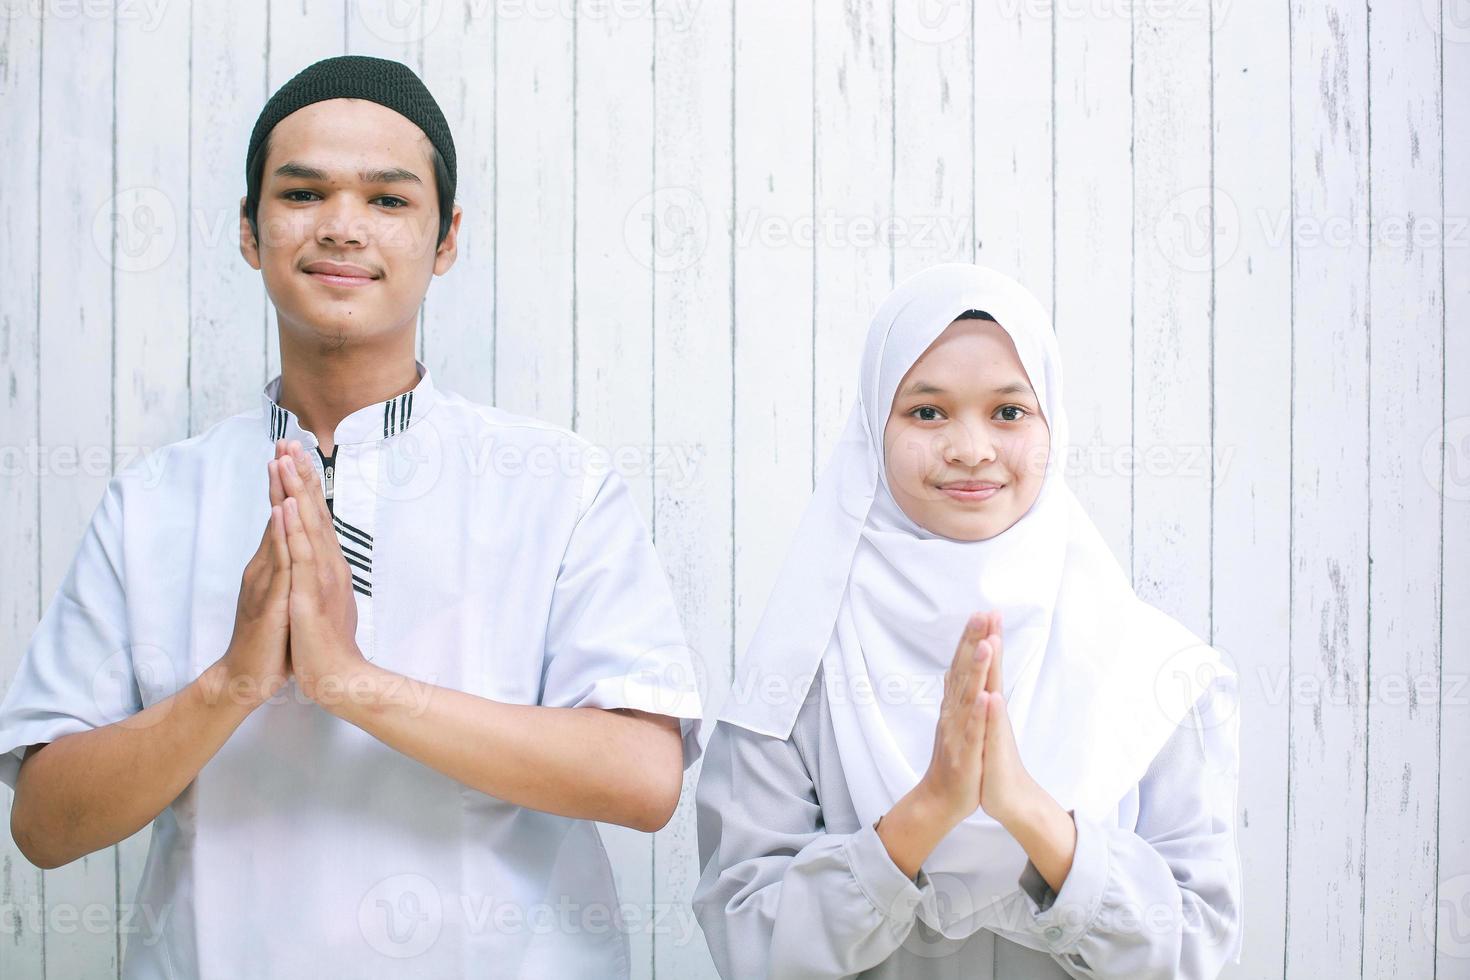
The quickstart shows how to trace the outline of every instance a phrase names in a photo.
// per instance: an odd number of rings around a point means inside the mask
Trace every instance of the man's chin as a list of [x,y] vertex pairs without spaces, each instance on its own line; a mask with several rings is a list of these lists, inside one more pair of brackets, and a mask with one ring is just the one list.
[[335,350],[352,343],[366,341],[379,337],[391,331],[382,326],[382,319],[370,315],[366,310],[350,307],[316,311],[306,316],[281,316],[278,309],[278,320],[283,331],[304,343],[314,343],[327,350]]

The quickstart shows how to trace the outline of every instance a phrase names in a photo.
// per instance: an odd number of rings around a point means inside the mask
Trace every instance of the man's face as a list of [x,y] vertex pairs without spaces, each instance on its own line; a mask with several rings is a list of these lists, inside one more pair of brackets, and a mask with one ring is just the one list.
[[333,348],[375,341],[402,330],[412,331],[432,274],[443,274],[454,262],[461,209],[456,206],[448,236],[437,246],[439,214],[428,137],[407,118],[375,102],[357,99],[334,99],[308,105],[284,118],[272,131],[262,175],[257,224],[261,238],[257,243],[241,210],[241,249],[248,263],[261,271],[283,332]]

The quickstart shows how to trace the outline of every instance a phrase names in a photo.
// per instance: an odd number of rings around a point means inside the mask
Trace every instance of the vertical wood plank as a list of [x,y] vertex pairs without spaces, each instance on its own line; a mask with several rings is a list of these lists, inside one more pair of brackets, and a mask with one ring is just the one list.
[[1017,278],[1030,289],[1050,312],[1053,286],[1052,266],[1053,252],[1052,88],[1052,10],[1044,5],[974,3],[974,177],[976,261]]
[[1134,585],[1140,596],[1175,616],[1201,637],[1210,635],[1209,577],[1211,463],[1213,446],[1210,394],[1212,341],[1212,221],[1207,210],[1210,196],[1210,8],[1207,3],[1139,4],[1134,13],[1134,258],[1133,447],[1139,464],[1133,477]]
[[505,409],[570,426],[574,399],[572,310],[573,174],[572,54],[573,20],[548,10],[546,16],[531,16],[534,7],[528,4],[513,17],[501,15],[496,29],[496,266],[496,404]]
[[894,208],[892,230],[896,282],[939,262],[972,262],[974,251],[974,174],[972,1],[935,4],[926,0],[894,0]]
[[1260,37],[1286,38],[1288,10],[1284,5],[1253,4],[1248,8],[1217,0],[1214,10],[1212,264],[1215,271],[1213,385],[1215,458],[1211,579],[1213,644],[1234,663],[1239,679],[1241,778],[1238,790],[1238,837],[1243,879],[1244,942],[1240,966],[1226,967],[1227,978],[1282,978],[1286,927],[1287,759],[1290,669],[1288,644],[1291,487],[1291,319],[1289,51],[1284,44],[1262,45]]
[[[9,557],[0,564],[0,696],[7,691],[45,602],[41,578],[39,469],[31,463],[31,449],[39,445],[40,381],[38,368],[41,344],[39,298],[42,263],[39,231],[43,199],[40,193],[43,139],[51,134],[41,115],[43,21],[39,17],[19,16],[0,18],[0,149],[8,162],[7,187],[15,192],[0,195],[0,248],[10,285],[0,302],[0,436],[0,510],[10,518],[0,522],[0,552]],[[26,860],[7,831],[0,839],[0,976],[43,978],[44,936],[40,926],[45,903],[44,874]],[[0,814],[8,818],[13,797],[9,787],[0,785]]]
[[[108,483],[113,446],[114,320],[113,240],[108,206],[114,194],[114,19],[75,8],[45,13],[41,83],[41,118],[53,124],[42,131],[38,219],[41,267],[38,321],[46,326],[39,342],[39,398],[41,591],[49,601],[73,559],[82,534]],[[44,874],[46,903],[45,968],[50,977],[114,977],[118,964],[115,929],[94,929],[99,907],[109,913],[117,900],[117,855],[109,847]],[[77,393],[93,393],[85,401]]]
[[[196,213],[212,224],[233,228],[235,199],[196,202],[190,195],[190,90],[188,86],[191,15],[189,6],[163,6],[157,21],[119,14],[117,22],[115,193],[108,208],[113,215],[112,267],[116,307],[115,372],[115,467],[126,466],[140,455],[189,436],[189,226]],[[156,943],[159,938],[144,931],[160,910],[144,913],[133,907],[153,834],[151,823],[117,846],[118,945],[121,954],[130,942]],[[186,84],[159,86],[159,76],[185,80]]]
[[189,229],[189,284],[191,303],[189,433],[194,434],[256,402],[267,368],[267,318],[267,299],[261,275],[244,261],[239,251],[238,208],[244,193],[245,155],[251,131],[269,93],[265,74],[267,41],[266,7],[248,4],[191,8],[191,119],[190,197],[202,206]]
[[894,119],[893,84],[893,0],[856,0],[844,6],[817,0],[814,6],[814,214],[844,231],[843,235],[817,239],[813,264],[813,482],[826,464],[855,401],[860,357],[870,318],[892,285],[893,239],[879,232],[893,215]]
[[812,264],[815,241],[841,238],[843,223],[824,221],[813,209],[812,71],[813,9],[810,2],[736,8],[735,65],[734,367],[734,641],[737,657],[749,642],[807,500],[806,489],[812,468]]
[[1132,568],[1131,489],[1133,335],[1132,330],[1133,222],[1131,140],[1131,26],[1126,5],[1053,19],[1055,162],[1055,278],[1054,321],[1061,348],[1067,389],[1066,402],[1074,448],[1068,480],[1124,568]]
[[[577,380],[574,426],[580,434],[611,451],[614,467],[626,481],[646,522],[652,527],[654,472],[659,459],[651,442],[653,426],[653,254],[650,230],[635,218],[653,188],[653,2],[649,0],[634,7],[580,7],[575,27],[575,156],[574,321]],[[605,823],[599,827],[612,864],[620,901],[638,910],[626,919],[633,978],[652,978],[656,905],[652,835]],[[680,907],[659,922],[686,922],[690,916]]]
[[[670,1],[656,4],[654,75],[654,196],[638,217],[651,228],[654,259],[654,444],[695,455],[697,465],[688,478],[676,481],[655,473],[655,536],[664,565],[670,574],[689,641],[702,662],[710,688],[723,690],[729,681],[732,655],[732,326],[731,263],[733,10],[726,4],[689,5]],[[712,977],[709,955],[685,910],[700,872],[692,804],[698,766],[686,773],[684,794],[672,824],[658,834],[655,846],[656,896],[676,929],[654,934],[655,977]]]
[[462,209],[455,264],[443,277],[434,279],[426,298],[422,334],[426,362],[438,384],[483,404],[495,399],[496,247],[495,174],[495,21],[492,10],[466,4],[445,9],[438,25],[424,37],[424,80],[439,102],[454,136],[457,163],[456,202]]
[[1470,322],[1470,183],[1456,176],[1470,173],[1470,101],[1463,97],[1470,88],[1470,20],[1461,6],[1447,2],[1422,6],[1438,36],[1442,73],[1441,106],[1443,113],[1440,148],[1421,143],[1422,153],[1440,153],[1440,211],[1445,230],[1443,304],[1440,335],[1443,348],[1442,427],[1426,441],[1421,465],[1439,491],[1443,520],[1439,551],[1443,578],[1440,609],[1440,686],[1438,866],[1434,921],[1425,923],[1436,939],[1435,976],[1444,979],[1470,972],[1470,822],[1462,818],[1470,809],[1470,768],[1460,763],[1460,750],[1470,743],[1470,643],[1464,642],[1470,628],[1470,550],[1463,545],[1470,540],[1470,331],[1465,328]]
[[1368,35],[1370,210],[1369,351],[1368,646],[1367,809],[1365,833],[1363,976],[1430,976],[1434,969],[1433,935],[1439,778],[1438,689],[1440,582],[1440,500],[1422,468],[1423,444],[1442,423],[1443,361],[1439,330],[1443,314],[1443,227],[1438,216],[1440,204],[1440,66],[1437,36],[1417,4],[1370,6]]
[[1291,678],[1307,694],[1291,703],[1286,975],[1357,975],[1362,955],[1366,726],[1368,435],[1368,313],[1366,13],[1361,4],[1292,4],[1293,341]]

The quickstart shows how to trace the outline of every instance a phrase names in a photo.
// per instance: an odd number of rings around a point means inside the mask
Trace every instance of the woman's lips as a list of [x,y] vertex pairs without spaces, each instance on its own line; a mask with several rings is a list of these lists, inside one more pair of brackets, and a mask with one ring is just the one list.
[[318,272],[308,272],[307,274],[322,283],[327,285],[349,287],[358,287],[367,285],[375,281],[374,277],[366,276],[341,275]]
[[970,489],[962,489],[963,485],[957,486],[940,486],[941,490],[953,499],[968,502],[981,502],[989,499],[1004,489],[1004,485],[996,485],[982,488]]

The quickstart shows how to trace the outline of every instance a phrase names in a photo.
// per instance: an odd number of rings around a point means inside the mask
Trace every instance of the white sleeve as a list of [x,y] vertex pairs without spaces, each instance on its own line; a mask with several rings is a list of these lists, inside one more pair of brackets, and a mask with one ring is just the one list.
[[1059,893],[1052,890],[1029,861],[1019,881],[1029,898],[1033,917],[1023,925],[1072,976],[1098,978],[1215,980],[1229,960],[1239,961],[1242,927],[1242,894],[1235,816],[1238,778],[1238,697],[1235,679],[1227,674],[1206,691],[1157,757],[1139,785],[1139,808],[1136,831],[1075,815],[1077,842],[1073,863]]
[[680,719],[686,769],[700,754],[698,739],[702,710],[694,655],[688,648],[667,578],[642,517],[623,479],[614,471],[592,478],[596,485],[570,536],[554,588],[548,624],[541,704],[562,707],[630,708]]
[[784,740],[753,733],[725,721],[717,724],[708,746],[696,794],[698,841],[703,869],[693,897],[694,911],[720,975],[727,980],[750,977],[837,978],[853,976],[887,961],[915,928],[918,905],[933,898],[933,887],[924,871],[911,880],[895,865],[872,825],[848,834],[827,831],[814,783],[796,741],[804,725],[815,724],[816,713],[804,707],[791,737]]
[[47,607],[0,704],[0,780],[13,788],[28,745],[48,743],[61,737],[114,723],[144,708],[134,675],[132,651],[129,643],[122,555],[122,498],[119,479],[115,475],[109,483],[58,590]]

